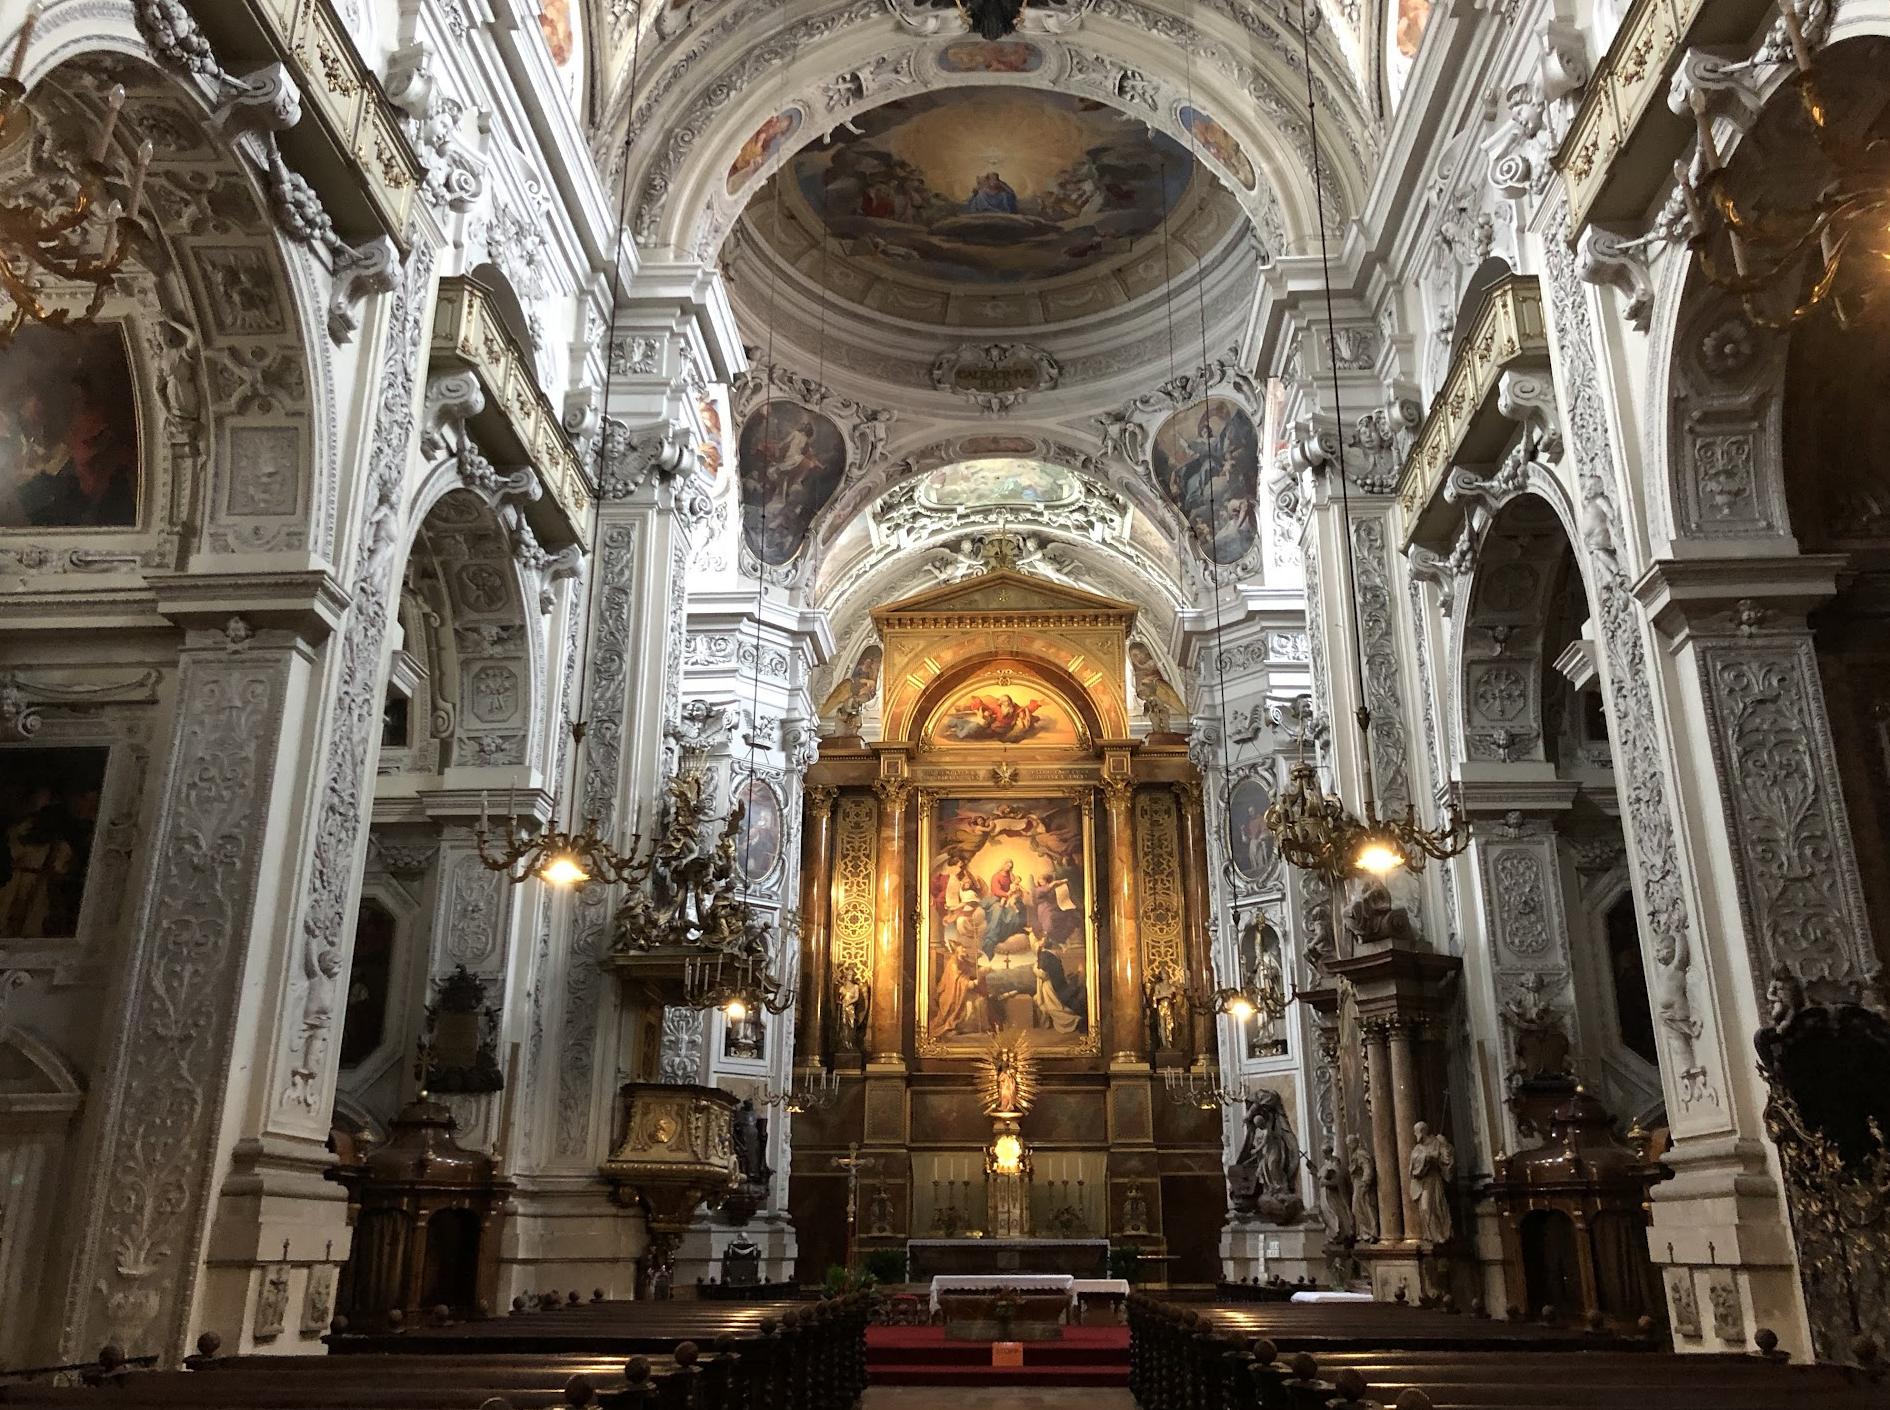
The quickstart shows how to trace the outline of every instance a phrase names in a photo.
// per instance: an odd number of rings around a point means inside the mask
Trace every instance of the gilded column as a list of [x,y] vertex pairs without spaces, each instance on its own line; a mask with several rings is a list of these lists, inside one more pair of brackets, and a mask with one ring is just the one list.
[[1202,784],[1197,778],[1173,785],[1181,817],[1182,855],[1186,912],[1184,953],[1190,976],[1201,993],[1213,993],[1217,988],[1207,936],[1210,908],[1207,855],[1205,846]]
[[1111,990],[1109,1048],[1114,1058],[1134,1060],[1145,1048],[1144,1003],[1142,961],[1136,917],[1135,853],[1131,814],[1134,785],[1128,778],[1113,778],[1102,781],[1109,833]]
[[881,800],[879,852],[877,928],[869,1049],[873,1062],[903,1062],[904,931],[905,927],[905,817],[911,784],[901,779],[881,779],[875,786]]
[[828,785],[808,785],[805,790],[808,830],[802,865],[803,914],[800,1012],[796,1040],[797,1063],[807,1067],[821,1062],[826,1046],[826,1003],[830,986],[829,959],[831,950],[830,911],[832,871],[833,807],[838,790]]
[[1381,1242],[1397,1242],[1404,1238],[1403,1170],[1399,1163],[1399,1147],[1395,1124],[1395,1080],[1393,1076],[1387,1025],[1378,1020],[1366,1026],[1366,1050],[1373,1156],[1377,1175],[1376,1190]]
[[[1414,1038],[1413,1027],[1409,1022],[1393,1021],[1389,1026],[1389,1048],[1392,1105],[1397,1166],[1396,1188],[1402,1192],[1402,1210],[1406,1229],[1415,1231],[1418,1227],[1414,1197],[1409,1178],[1410,1158],[1415,1143],[1414,1124],[1424,1119],[1423,1104],[1413,1046]],[[1379,1189],[1382,1199],[1386,1184],[1381,1169]]]

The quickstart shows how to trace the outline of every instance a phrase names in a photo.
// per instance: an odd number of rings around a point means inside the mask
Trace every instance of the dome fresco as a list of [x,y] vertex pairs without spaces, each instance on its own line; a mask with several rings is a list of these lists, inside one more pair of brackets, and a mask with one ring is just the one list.
[[936,508],[971,508],[991,506],[1039,506],[1072,502],[1082,491],[1075,474],[1060,466],[1033,459],[990,457],[957,461],[930,472],[919,489],[920,501]]

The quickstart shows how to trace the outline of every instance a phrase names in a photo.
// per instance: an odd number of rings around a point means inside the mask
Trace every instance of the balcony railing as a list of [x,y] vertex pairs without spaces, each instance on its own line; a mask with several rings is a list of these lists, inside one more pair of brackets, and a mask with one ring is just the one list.
[[411,247],[416,204],[424,177],[423,168],[380,81],[362,59],[331,0],[216,0],[191,7],[222,63],[233,71],[280,61],[302,91],[304,119],[277,135],[287,162],[316,190],[338,233],[351,244],[363,244],[381,235],[391,238],[404,258]]
[[575,449],[539,383],[527,354],[500,317],[486,289],[462,275],[441,279],[431,342],[432,361],[465,366],[479,378],[486,401],[485,408],[471,420],[485,453],[497,460],[520,462],[531,465],[562,522],[561,541],[584,540],[592,494]]
[[1512,369],[1549,366],[1549,345],[1539,279],[1532,276],[1510,275],[1491,287],[1455,354],[1448,375],[1421,428],[1397,487],[1407,547],[1418,535],[1421,522],[1429,517],[1452,465],[1496,458],[1515,427],[1497,408],[1497,391],[1502,374]]
[[1692,120],[1674,115],[1666,104],[1670,81],[1683,53],[1690,47],[1745,41],[1774,5],[1768,0],[1636,0],[1596,69],[1555,162],[1568,187],[1570,210],[1568,237],[1572,243],[1589,222],[1640,219],[1663,186],[1671,186],[1673,165],[1692,129]]

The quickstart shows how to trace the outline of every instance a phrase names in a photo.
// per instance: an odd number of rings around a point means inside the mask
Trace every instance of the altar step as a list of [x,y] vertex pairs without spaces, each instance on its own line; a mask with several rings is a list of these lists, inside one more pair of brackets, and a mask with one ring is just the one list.
[[994,1367],[990,1343],[947,1340],[940,1325],[917,1327],[868,1327],[868,1381],[875,1385],[1032,1385],[1042,1387],[1126,1387],[1129,1367],[1128,1333],[1125,1327],[1067,1327],[1059,1340],[1023,1343],[1023,1365]]

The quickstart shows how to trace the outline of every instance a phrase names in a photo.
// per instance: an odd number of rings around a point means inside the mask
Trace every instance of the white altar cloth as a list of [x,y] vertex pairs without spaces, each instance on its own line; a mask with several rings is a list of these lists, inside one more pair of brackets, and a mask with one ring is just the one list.
[[1130,1285],[1125,1279],[1077,1279],[1072,1282],[1071,1292],[1073,1299],[1080,1299],[1086,1295],[1104,1295],[1113,1294],[1127,1297],[1130,1292]]
[[968,1275],[934,1275],[930,1285],[930,1307],[933,1314],[940,1311],[940,1293],[960,1289],[984,1289],[1001,1288],[1019,1291],[1061,1292],[1069,1297],[1077,1280],[1069,1274],[1014,1274],[999,1273]]
[[1371,1293],[1340,1291],[1300,1291],[1292,1294],[1290,1299],[1291,1303],[1370,1302],[1374,1300]]

